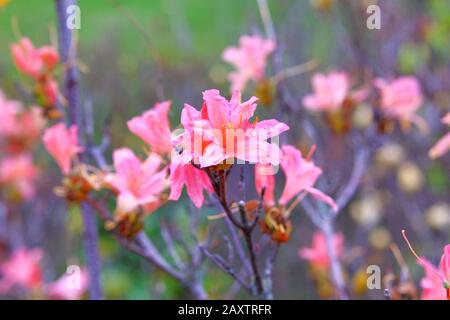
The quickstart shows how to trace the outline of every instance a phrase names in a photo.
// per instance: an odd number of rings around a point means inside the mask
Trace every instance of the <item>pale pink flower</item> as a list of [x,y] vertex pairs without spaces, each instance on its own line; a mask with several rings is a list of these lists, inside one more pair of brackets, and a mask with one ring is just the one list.
[[376,79],[374,82],[375,86],[379,88],[381,96],[381,101],[380,106],[385,115],[389,117],[409,121],[414,123],[421,127],[427,126],[422,119],[415,113],[422,106],[423,98],[420,83],[415,77],[409,76],[402,76],[390,82],[387,82],[382,79]]
[[37,80],[45,72],[44,67],[51,69],[59,62],[59,56],[55,49],[49,46],[45,46],[40,48],[35,48],[29,38],[24,37],[17,43],[12,44],[11,49],[12,56],[17,68],[22,72]]
[[271,164],[266,165],[260,164],[255,164],[255,187],[258,193],[261,194],[263,188],[265,188],[264,202],[267,206],[271,207],[275,205],[274,192],[275,194],[275,177],[273,168]]
[[[314,232],[312,246],[308,248],[304,248],[300,249],[298,253],[301,258],[310,261],[311,264],[317,267],[329,268],[330,264],[329,252],[328,252],[325,235],[321,232]],[[340,234],[334,234],[332,240],[335,252],[338,259],[342,256],[344,248],[344,235]]]
[[129,148],[122,148],[114,151],[113,156],[114,167],[116,172],[105,177],[106,181],[118,191],[118,203],[117,207],[120,212],[130,212],[139,207],[144,208],[148,213],[153,211],[161,205],[160,197],[167,185],[166,179],[167,169],[161,169],[162,164],[162,160],[157,154],[151,154],[143,163]]
[[41,59],[44,65],[49,69],[50,69],[54,68],[59,61],[59,55],[55,49],[56,48],[54,48],[50,46],[44,46],[38,49],[38,51]]
[[19,70],[25,74],[30,76],[36,79],[39,78],[42,69],[44,65],[43,62],[42,57],[38,50],[34,47],[32,43],[27,37],[23,38],[17,43],[12,44],[11,49],[13,59],[16,66]]
[[230,73],[229,78],[232,85],[232,91],[238,90],[242,91],[249,80],[258,81],[262,80],[264,77],[268,56],[273,52],[276,46],[274,41],[270,39],[265,39],[257,35],[253,36],[244,35],[240,37],[239,43],[239,47],[227,47],[224,51],[222,55],[223,60],[231,64],[236,68],[235,72]]
[[440,271],[424,258],[420,258],[428,265],[424,266],[423,262],[418,262],[424,269],[425,274],[423,278],[421,279],[420,284],[422,290],[421,295],[421,300],[446,300],[447,298],[446,291],[443,285],[442,279],[437,275]]
[[[36,140],[39,139],[46,122],[41,109],[37,107],[32,107],[28,109],[23,109],[15,114],[11,113],[10,115],[4,114],[0,116],[0,122],[1,120],[3,125],[0,130],[0,134],[4,139],[6,149],[11,153],[19,153],[33,146]],[[0,107],[0,113],[2,108]]]
[[88,275],[86,269],[81,269],[80,274],[72,274],[66,273],[59,278],[55,281],[47,284],[46,289],[47,294],[50,299],[61,300],[80,300],[88,289]]
[[169,101],[163,101],[165,102],[156,103],[153,108],[147,111],[140,116],[132,118],[128,123],[128,127],[131,132],[140,138],[152,148],[152,152],[155,152],[161,155],[168,154],[172,151],[171,134],[169,119],[168,114],[171,102]]
[[[332,198],[321,191],[313,187],[319,177],[323,171],[310,160],[303,158],[301,152],[291,145],[283,145],[282,150],[281,167],[285,175],[286,180],[284,189],[278,201],[279,205],[286,206],[294,197],[301,196],[302,193],[307,194],[311,194],[314,198],[327,204],[336,212],[338,209],[336,203]],[[264,186],[266,189],[264,199],[265,204],[272,207],[275,203],[274,199],[275,183],[275,178],[273,174],[273,170],[271,165],[256,164],[255,169],[255,187],[259,194]]]
[[52,106],[56,104],[59,92],[58,85],[58,84],[54,79],[50,78],[48,78],[43,84],[43,88],[42,86],[43,92],[43,97],[45,100],[45,105],[49,105]]
[[170,182],[171,188],[169,198],[169,200],[178,200],[181,195],[182,189],[185,184],[188,195],[196,207],[199,208],[203,205],[204,199],[203,191],[212,192],[213,188],[209,179],[209,178],[205,172],[196,168],[190,164],[184,164],[179,161],[172,161],[170,168]]
[[334,211],[337,211],[337,206],[333,199],[319,190],[313,187],[319,177],[322,173],[321,169],[315,165],[313,161],[303,158],[301,152],[291,145],[284,145],[282,148],[283,155],[281,161],[281,167],[286,177],[286,184],[279,200],[280,205],[286,205],[291,199],[297,196],[301,192],[305,192],[312,195],[316,199],[324,202],[331,206]]
[[34,289],[39,287],[42,283],[42,272],[40,264],[43,254],[42,250],[37,248],[28,250],[29,249],[22,248],[13,252],[13,253],[8,260],[0,264],[0,271],[1,275],[0,284],[0,292],[8,292],[15,284],[29,289]]
[[447,291],[450,286],[450,243],[444,247],[444,252],[441,258],[439,269],[435,267],[425,259],[421,258],[418,262],[424,268],[425,274],[420,283],[422,290],[421,300],[447,300]]
[[448,244],[444,247],[444,251],[441,257],[439,268],[437,268],[425,259],[418,255],[413,248],[406,235],[406,231],[402,229],[402,234],[410,250],[417,259],[418,264],[424,268],[425,274],[421,281],[422,293],[422,300],[450,300],[450,244]]
[[35,192],[34,183],[38,173],[37,167],[33,164],[31,156],[28,154],[19,154],[21,155],[3,158],[0,162],[0,186],[14,187],[17,192],[24,198],[28,200],[34,196]]
[[350,80],[348,74],[344,72],[332,71],[326,74],[315,73],[312,78],[312,85],[314,93],[308,95],[303,98],[303,104],[306,109],[317,112],[322,111],[333,112],[338,110],[342,107],[345,100],[349,98],[354,102],[361,102],[367,95],[367,90],[361,90],[350,92]]
[[62,123],[53,126],[45,130],[43,137],[43,141],[46,148],[49,153],[56,161],[64,174],[68,174],[70,172],[73,158],[84,149],[78,145],[78,130],[76,125],[72,125],[69,129]]
[[0,137],[3,136],[8,135],[12,132],[16,131],[18,129],[17,127],[16,118],[18,114],[22,111],[22,106],[19,101],[9,100],[0,89],[0,120],[1,124],[0,129]]
[[[440,157],[447,153],[450,149],[450,132],[448,132],[448,133],[438,140],[435,145],[431,148],[429,152],[429,156],[431,159],[435,159]],[[448,112],[442,119],[442,123],[446,124],[450,126],[450,112]]]
[[234,91],[230,101],[221,96],[219,90],[211,89],[203,92],[204,103],[200,112],[186,103],[183,109],[181,119],[185,132],[177,141],[182,140],[183,155],[184,163],[194,162],[202,167],[207,167],[222,164],[226,159],[228,163],[233,163],[235,158],[243,162],[247,161],[257,163],[271,163],[276,166],[279,162],[280,150],[276,144],[267,142],[267,139],[274,137],[289,129],[287,125],[272,119],[254,123],[249,122],[256,109],[255,96],[242,104],[240,92]]

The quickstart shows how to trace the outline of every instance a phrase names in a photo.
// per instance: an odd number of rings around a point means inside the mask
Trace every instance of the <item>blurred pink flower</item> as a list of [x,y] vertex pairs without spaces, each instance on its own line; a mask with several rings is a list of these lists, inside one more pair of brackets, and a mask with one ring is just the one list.
[[339,110],[343,105],[344,101],[348,98],[355,102],[359,102],[366,98],[367,94],[367,91],[362,89],[354,92],[350,92],[350,80],[348,74],[344,72],[332,71],[326,74],[315,73],[312,78],[312,86],[315,93],[305,96],[303,99],[303,104],[305,108],[315,112],[324,111],[333,112]]
[[[1,120],[3,125],[0,131],[0,137],[4,138],[5,147],[9,153],[17,154],[25,151],[34,146],[35,141],[39,139],[46,122],[41,109],[37,107],[32,107],[27,109],[23,109],[17,113],[3,114],[0,118],[0,122]],[[2,108],[0,107],[0,113]]]
[[54,68],[59,61],[59,55],[55,49],[56,48],[54,48],[50,46],[44,46],[40,48],[39,47],[38,51],[44,65],[49,69],[50,69]]
[[422,289],[422,293],[421,300],[445,300],[450,299],[450,296],[447,296],[447,291],[450,290],[450,243],[444,247],[444,252],[441,258],[439,269],[435,267],[424,258],[421,257],[417,262],[424,268],[425,274],[420,283]]
[[281,165],[286,177],[286,182],[285,187],[279,200],[280,205],[284,205],[301,192],[305,192],[310,194],[315,198],[328,204],[335,211],[337,211],[337,205],[333,199],[319,190],[313,187],[319,177],[322,173],[321,169],[315,165],[313,161],[303,158],[301,152],[291,145],[284,145],[282,148],[283,155],[281,161]]
[[[437,141],[435,145],[431,148],[429,152],[429,156],[431,159],[435,159],[440,157],[447,153],[450,149],[450,131]],[[442,123],[446,124],[450,126],[450,112],[448,112],[442,119]]]
[[17,127],[16,120],[17,114],[22,111],[22,106],[19,101],[9,100],[0,89],[0,121],[2,125],[0,127],[0,137],[9,134],[14,131],[18,129]]
[[42,57],[38,50],[34,47],[32,43],[27,37],[23,38],[17,43],[12,44],[11,48],[12,56],[17,68],[22,72],[36,79],[39,78],[41,71],[43,67],[43,62]]
[[235,72],[231,72],[229,76],[232,91],[238,90],[243,91],[248,80],[258,81],[263,80],[268,57],[274,50],[276,46],[274,41],[270,39],[265,39],[259,36],[254,36],[242,35],[239,40],[239,47],[227,47],[224,51],[222,55],[223,60],[233,65],[237,69]]
[[14,187],[15,191],[19,193],[21,197],[28,200],[33,197],[35,193],[34,182],[38,172],[38,170],[32,162],[32,157],[28,154],[21,154],[17,156],[11,156],[3,158],[0,162],[0,186]]
[[433,265],[424,258],[419,256],[415,251],[406,235],[406,231],[402,229],[402,235],[412,253],[417,258],[417,263],[423,267],[425,271],[425,274],[421,281],[422,293],[422,300],[450,300],[450,244],[448,244],[444,247],[444,251],[441,257],[439,269]]
[[[311,161],[303,158],[300,151],[291,145],[282,145],[282,157],[280,162],[282,170],[285,174],[286,180],[284,189],[278,201],[280,205],[284,206],[296,196],[301,196],[301,193],[310,194],[318,200],[326,203],[336,212],[338,208],[335,202],[332,198],[321,191],[313,187],[319,177],[323,171]],[[273,206],[275,203],[274,199],[275,183],[272,166],[270,165],[257,164],[255,167],[255,184],[257,192],[260,193],[263,187],[266,187],[264,202],[269,206]]]
[[37,49],[33,45],[29,38],[24,37],[17,43],[12,44],[11,51],[14,62],[19,70],[25,74],[37,80],[41,77],[44,71],[44,67],[51,69],[59,62],[59,55],[53,47],[45,46]]
[[82,298],[88,287],[88,275],[86,270],[82,269],[80,274],[70,274],[66,273],[54,282],[50,283],[46,286],[46,290],[47,294],[50,299],[61,300],[79,300]]
[[54,79],[50,78],[49,78],[44,82],[43,83],[43,98],[45,101],[45,105],[50,105],[52,106],[56,104],[59,92],[58,85],[58,84]]
[[390,82],[389,83],[382,79],[376,79],[374,82],[375,86],[379,88],[381,96],[381,107],[386,116],[412,122],[416,124],[420,127],[424,127],[425,125],[424,121],[415,112],[421,107],[423,100],[420,83],[415,77],[409,76],[402,76]]
[[[301,258],[310,261],[311,264],[317,267],[329,268],[330,262],[326,241],[325,235],[321,232],[314,232],[313,238],[312,247],[300,249],[298,253]],[[344,237],[341,233],[333,235],[333,244],[336,255],[339,259],[342,256],[344,248]]]
[[260,164],[255,164],[255,187],[258,194],[261,194],[263,188],[265,188],[264,202],[267,206],[271,207],[275,205],[274,193],[275,191],[275,178],[274,171],[271,164],[266,165]]
[[8,260],[0,264],[0,271],[1,275],[0,284],[0,292],[4,293],[10,290],[15,285],[19,285],[29,289],[34,289],[42,285],[42,273],[40,264],[43,254],[42,250],[38,248],[27,250],[29,249],[22,248],[13,252],[13,253]]
[[234,91],[230,101],[221,96],[219,90],[211,89],[203,92],[204,103],[200,112],[186,103],[183,109],[181,119],[185,132],[178,140],[183,140],[183,155],[184,163],[194,162],[202,167],[207,167],[221,164],[228,159],[232,164],[235,158],[241,161],[278,164],[280,156],[280,150],[276,144],[267,142],[267,139],[274,137],[289,129],[287,125],[272,119],[253,123],[249,121],[256,109],[255,96],[242,104],[240,92]]
[[203,205],[204,199],[203,191],[212,192],[213,188],[209,179],[209,178],[205,172],[196,168],[190,164],[184,164],[180,162],[172,161],[170,169],[170,181],[171,189],[169,197],[169,200],[179,200],[183,186],[186,185],[187,193],[190,198],[196,207],[199,208]]
[[118,210],[121,212],[130,212],[140,206],[148,212],[152,212],[161,205],[160,197],[167,185],[166,177],[167,173],[167,169],[160,169],[162,165],[162,160],[157,154],[151,154],[143,163],[129,148],[122,148],[114,151],[113,156],[113,160],[116,173],[107,175],[105,179],[107,183],[111,184],[118,192]]
[[46,148],[49,153],[56,161],[64,174],[68,174],[71,169],[72,159],[84,149],[78,145],[78,130],[76,125],[72,125],[69,129],[62,123],[53,126],[45,130],[43,137],[43,141]]
[[128,127],[131,132],[140,138],[152,148],[152,152],[155,152],[161,155],[166,154],[170,154],[172,150],[171,135],[170,125],[168,115],[171,102],[169,101],[163,101],[165,102],[156,103],[153,108],[147,111],[140,116],[135,117],[128,121]]

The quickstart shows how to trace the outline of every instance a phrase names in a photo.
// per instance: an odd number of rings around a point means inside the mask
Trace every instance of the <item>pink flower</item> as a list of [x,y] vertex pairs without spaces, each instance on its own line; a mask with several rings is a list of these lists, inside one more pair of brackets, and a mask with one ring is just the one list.
[[37,80],[42,75],[44,67],[51,69],[58,63],[59,59],[58,54],[54,48],[47,46],[42,47],[38,49],[35,48],[32,43],[27,37],[21,39],[18,43],[12,44],[11,51],[14,62],[19,70],[25,74]]
[[255,164],[255,187],[258,193],[261,194],[263,188],[265,188],[264,202],[267,206],[271,207],[275,205],[274,195],[275,189],[275,178],[274,171],[271,165]]
[[402,119],[415,123],[420,126],[424,126],[423,121],[420,117],[415,114],[422,104],[423,99],[420,84],[416,78],[411,76],[403,76],[394,80],[389,83],[382,79],[375,79],[374,85],[379,88],[381,96],[381,107],[386,116],[393,118]]
[[430,262],[424,258],[420,258],[427,263],[426,268],[423,263],[419,262],[420,266],[424,267],[425,274],[423,278],[421,279],[420,283],[421,289],[422,287],[421,298],[423,300],[446,300],[447,298],[446,292],[441,279],[437,274],[439,274],[439,270],[433,266]]
[[232,85],[232,91],[238,90],[242,92],[248,80],[258,81],[263,79],[268,56],[274,51],[276,45],[274,41],[270,39],[265,39],[259,36],[252,36],[244,35],[240,37],[239,43],[239,47],[227,47],[224,51],[222,55],[223,60],[233,65],[238,70],[229,74],[229,79]]
[[181,195],[182,188],[186,184],[187,193],[190,198],[196,207],[199,208],[203,205],[204,199],[203,191],[212,192],[213,188],[209,179],[209,178],[205,172],[196,168],[190,164],[184,164],[173,160],[170,167],[170,181],[171,189],[169,197],[169,200],[178,200]]
[[[429,152],[429,156],[431,159],[435,159],[440,157],[447,153],[450,149],[450,132],[446,134],[443,137],[437,141],[435,145],[431,148]],[[446,124],[450,126],[450,112],[448,112],[442,119],[442,123]]]
[[58,83],[53,79],[52,78],[48,78],[43,84],[43,97],[45,105],[49,106],[53,106],[56,104],[58,96],[59,91],[58,87]]
[[42,258],[43,254],[42,250],[37,248],[28,250],[23,248],[15,251],[8,260],[0,264],[0,272],[2,276],[0,283],[0,292],[7,292],[15,285],[19,285],[29,289],[34,289],[38,287],[42,284],[42,273],[40,265],[40,261]]
[[11,49],[12,54],[14,62],[19,70],[24,73],[36,79],[40,76],[41,71],[43,67],[43,61],[41,55],[37,49],[33,45],[31,41],[27,38],[22,38],[18,43],[12,44]]
[[242,104],[240,92],[234,91],[230,101],[221,96],[218,90],[213,89],[202,92],[204,102],[200,112],[186,103],[183,109],[181,119],[185,132],[175,142],[182,141],[182,158],[185,164],[192,161],[202,167],[207,167],[222,164],[226,159],[228,163],[233,163],[235,158],[243,162],[247,161],[257,163],[271,163],[275,165],[279,164],[280,150],[276,144],[267,142],[267,138],[272,138],[289,129],[287,125],[274,119],[251,123],[250,119],[254,114],[256,107],[255,96]]
[[53,47],[49,46],[44,46],[38,49],[38,51],[41,59],[44,65],[49,69],[50,69],[54,68],[59,61],[59,56],[57,52]]
[[350,92],[350,82],[348,74],[344,72],[332,71],[328,73],[328,75],[317,73],[312,76],[312,85],[314,93],[304,97],[303,104],[306,108],[312,111],[324,111],[333,112],[339,110],[343,105],[344,101],[348,98],[352,99],[355,102],[361,102],[367,95],[366,90],[359,90],[354,92]]
[[17,101],[9,100],[0,89],[0,121],[2,125],[0,127],[0,137],[7,135],[17,130],[17,125],[16,120],[17,114],[22,111],[22,105]]
[[72,274],[66,273],[59,278],[55,281],[47,285],[46,291],[50,299],[61,300],[79,300],[82,298],[88,287],[88,275],[86,270],[82,269],[80,274]]
[[168,114],[171,102],[169,100],[164,102],[158,103],[151,109],[147,111],[140,116],[132,118],[128,123],[128,127],[131,132],[140,138],[146,143],[152,147],[152,151],[161,155],[168,154],[172,151],[171,134],[169,119]]
[[418,255],[413,248],[406,235],[406,231],[402,229],[402,235],[412,253],[417,259],[418,264],[422,266],[425,270],[425,276],[421,279],[422,295],[422,300],[450,300],[450,244],[447,244],[444,248],[444,252],[441,257],[439,269],[434,266],[425,259],[419,256]]
[[447,295],[446,290],[449,290],[450,286],[450,243],[444,247],[444,252],[441,258],[439,269],[435,267],[424,258],[419,258],[418,263],[424,268],[425,274],[420,283],[422,289],[422,293],[421,300],[447,300]]
[[14,187],[15,190],[24,198],[28,200],[34,196],[35,191],[34,186],[34,182],[38,172],[38,170],[32,162],[32,157],[28,154],[22,154],[17,156],[6,157],[0,161],[0,186]]
[[151,154],[146,161],[142,162],[129,148],[124,148],[113,151],[113,160],[116,173],[107,175],[106,182],[112,185],[119,192],[117,209],[121,212],[131,212],[140,206],[144,208],[147,212],[151,212],[160,206],[161,202],[160,197],[167,185],[166,180],[167,171],[164,169],[160,170],[162,163],[161,158],[155,154]]
[[44,145],[49,153],[56,161],[64,174],[68,174],[71,169],[72,159],[79,153],[84,149],[78,145],[78,130],[76,125],[72,125],[69,129],[62,123],[53,126],[45,130],[43,138]]
[[[334,200],[330,197],[319,190],[313,187],[319,177],[323,171],[311,161],[303,158],[300,151],[291,145],[283,145],[282,151],[281,167],[286,177],[286,181],[284,189],[278,201],[280,205],[284,206],[295,197],[300,196],[301,193],[310,194],[315,198],[328,204],[336,212],[338,208]],[[266,186],[265,200],[267,205],[273,204],[274,194],[274,179],[264,176],[270,173],[270,167],[266,166],[256,166],[255,179],[257,191],[261,192],[263,186]],[[264,173],[260,170],[267,170]]]
[[[310,261],[311,264],[317,267],[329,268],[330,262],[326,241],[325,235],[321,232],[315,232],[313,236],[313,240],[312,247],[308,248],[304,248],[300,249],[298,253],[301,258]],[[336,255],[339,259],[343,254],[344,242],[344,237],[341,233],[333,235],[333,244]]]

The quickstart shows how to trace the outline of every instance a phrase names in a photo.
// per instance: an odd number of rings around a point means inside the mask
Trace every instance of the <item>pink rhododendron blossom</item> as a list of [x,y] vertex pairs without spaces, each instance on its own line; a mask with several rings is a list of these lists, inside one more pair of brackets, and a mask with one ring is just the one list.
[[[334,200],[329,196],[317,189],[313,187],[321,173],[322,175],[322,170],[311,161],[303,158],[300,151],[291,145],[284,145],[282,148],[282,157],[280,162],[282,170],[285,173],[286,181],[284,189],[278,201],[280,205],[284,206],[294,198],[304,192],[310,194],[318,200],[326,203],[336,212],[338,208]],[[271,206],[275,203],[274,199],[275,181],[273,174],[273,170],[271,165],[265,165],[259,164],[255,166],[255,187],[259,194],[264,186],[266,189],[264,200],[267,206]]]
[[444,247],[444,252],[441,258],[439,268],[435,267],[424,258],[419,258],[418,263],[424,268],[425,274],[420,283],[422,291],[421,299],[426,300],[446,300],[450,297],[447,296],[447,290],[450,290],[450,243]]
[[270,207],[275,205],[274,193],[275,191],[275,178],[274,171],[271,165],[255,164],[255,187],[259,195],[265,187],[264,202],[265,204]]
[[312,111],[324,111],[333,112],[338,110],[343,106],[345,99],[350,99],[355,102],[361,102],[367,95],[367,90],[361,90],[350,92],[350,80],[348,74],[344,72],[332,71],[327,74],[323,74],[317,73],[312,76],[312,85],[314,93],[304,97],[303,104],[306,108]]
[[420,83],[415,77],[409,76],[402,76],[390,82],[380,79],[375,80],[375,86],[379,88],[381,96],[380,106],[386,116],[412,122],[421,127],[425,125],[422,118],[420,118],[415,112],[421,107],[423,100]]
[[7,261],[0,263],[0,272],[1,276],[0,281],[0,292],[8,292],[14,285],[18,285],[28,289],[34,289],[38,287],[42,284],[42,273],[40,264],[43,254],[42,250],[37,248],[28,250],[23,248],[15,251],[13,253]]
[[147,213],[154,211],[161,205],[160,197],[167,185],[166,177],[167,173],[167,169],[161,169],[162,161],[158,155],[152,153],[143,163],[129,148],[122,148],[114,151],[113,158],[115,173],[106,176],[106,182],[108,183],[118,191],[118,210],[122,212],[130,212],[139,207],[144,208]]
[[[321,232],[314,232],[312,246],[308,248],[304,248],[300,249],[298,253],[301,258],[310,261],[311,264],[317,267],[328,268],[330,265],[330,260],[328,250],[327,248],[325,235]],[[344,237],[341,233],[333,235],[333,244],[336,255],[339,259],[342,256],[344,248]]]
[[313,187],[319,177],[322,173],[322,170],[318,167],[313,162],[302,157],[301,151],[290,145],[286,145],[282,147],[283,154],[281,162],[281,167],[286,177],[286,182],[285,187],[279,200],[280,205],[284,205],[301,192],[306,192],[310,194],[315,198],[326,203],[331,206],[334,211],[337,211],[337,206],[333,199],[319,190]]
[[32,157],[28,154],[21,154],[17,156],[11,156],[3,158],[0,162],[0,186],[9,187],[14,187],[14,190],[20,194],[22,198],[29,199],[35,195],[34,183],[38,170],[32,162]]
[[231,64],[236,68],[235,72],[230,73],[229,78],[233,91],[237,90],[242,91],[249,80],[258,81],[263,80],[268,56],[275,50],[275,42],[270,39],[265,39],[259,36],[252,36],[244,35],[240,37],[239,43],[239,47],[227,47],[224,51],[222,55],[223,60]]
[[185,164],[193,162],[201,167],[207,167],[225,163],[233,163],[235,159],[242,162],[267,163],[278,165],[281,152],[275,143],[270,143],[266,140],[277,136],[290,128],[286,125],[274,119],[251,123],[250,119],[256,110],[255,96],[245,102],[241,102],[240,92],[234,92],[230,101],[221,96],[218,90],[213,89],[202,92],[204,101],[201,112],[186,103],[182,111],[181,122],[185,130],[184,134],[176,139],[175,143],[182,143],[182,159]]
[[[440,157],[447,153],[450,149],[450,132],[448,132],[448,133],[438,140],[434,146],[430,149],[429,153],[429,157],[433,159],[439,158]],[[442,123],[446,124],[450,126],[450,112],[448,112],[442,119]]]
[[59,92],[58,86],[57,82],[54,79],[50,78],[44,82],[43,85],[43,97],[45,100],[45,105],[52,105],[56,104]]
[[68,174],[70,172],[73,158],[84,149],[78,145],[78,130],[76,125],[72,125],[69,129],[62,123],[53,126],[45,130],[43,137],[44,144],[47,150],[56,161],[64,174]]
[[88,272],[82,268],[80,274],[74,273],[70,274],[66,273],[54,282],[50,283],[46,286],[46,293],[50,299],[61,300],[80,300],[83,296],[88,288]]
[[190,164],[184,164],[180,162],[174,161],[171,164],[170,171],[171,173],[170,178],[171,192],[170,190],[169,200],[178,200],[181,194],[182,189],[185,184],[188,195],[196,207],[199,208],[203,205],[204,199],[203,191],[212,192],[213,188],[209,179],[209,178],[205,172],[196,168]]
[[30,40],[26,37],[21,39],[18,43],[12,44],[11,51],[14,62],[19,70],[25,74],[37,80],[42,74],[45,71],[44,68],[51,69],[59,62],[59,56],[55,49],[49,46],[45,46],[40,48],[35,48]]
[[17,115],[22,109],[20,102],[12,100],[7,99],[7,98],[0,89],[0,121],[2,125],[0,127],[0,137],[7,135],[14,131],[18,129],[17,126],[16,119]]
[[160,154],[168,154],[172,151],[171,134],[169,119],[168,114],[171,102],[169,100],[164,102],[158,103],[151,109],[147,111],[140,116],[135,117],[128,121],[128,127],[131,132],[140,138],[146,143],[151,146],[153,152]]

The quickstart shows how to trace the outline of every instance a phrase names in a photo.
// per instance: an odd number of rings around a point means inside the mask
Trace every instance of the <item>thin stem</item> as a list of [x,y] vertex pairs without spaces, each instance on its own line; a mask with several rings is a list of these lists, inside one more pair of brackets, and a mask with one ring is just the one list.
[[236,220],[228,204],[227,198],[226,181],[225,173],[222,169],[218,174],[219,175],[218,184],[219,184],[217,188],[214,189],[218,191],[217,196],[227,216],[236,227],[242,231],[248,251],[249,255],[250,263],[252,267],[254,279],[254,282],[256,286],[256,294],[259,295],[264,292],[263,285],[257,262],[252,236],[252,232],[253,228],[248,224],[245,208],[242,211],[242,207],[240,205],[241,223]]
[[331,267],[331,274],[334,285],[339,299],[345,300],[349,299],[345,289],[345,282],[343,277],[343,273],[335,248],[333,239],[334,235],[333,224],[331,220],[333,218],[329,218],[322,229],[324,233],[326,241],[326,245]]
[[[68,6],[76,4],[76,0],[55,0],[58,21],[59,39],[59,47],[62,61],[66,67],[64,75],[64,92],[68,105],[68,118],[69,124],[79,125],[79,89],[78,72],[76,66],[76,50],[73,37],[71,31],[66,26]],[[96,221],[95,217],[89,207],[84,202],[81,206],[84,228],[84,245],[90,282],[90,299],[97,300],[103,298],[101,287],[101,262],[98,247],[98,235]]]

